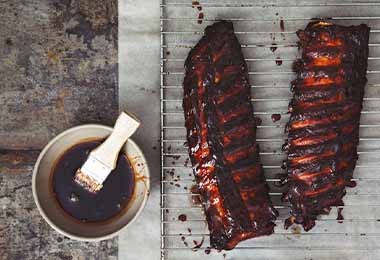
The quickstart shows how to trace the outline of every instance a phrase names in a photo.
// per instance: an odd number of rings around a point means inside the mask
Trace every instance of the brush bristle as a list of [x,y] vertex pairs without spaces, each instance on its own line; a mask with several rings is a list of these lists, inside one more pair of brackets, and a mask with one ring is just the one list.
[[97,193],[103,186],[104,185],[100,184],[94,180],[94,179],[87,175],[82,172],[81,169],[78,169],[75,175],[74,180],[76,183],[88,191],[92,193]]

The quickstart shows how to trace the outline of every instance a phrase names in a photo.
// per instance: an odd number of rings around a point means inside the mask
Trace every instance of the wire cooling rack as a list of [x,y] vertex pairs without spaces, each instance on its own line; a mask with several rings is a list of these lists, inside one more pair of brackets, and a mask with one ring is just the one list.
[[[290,1],[282,0],[267,2],[262,1],[202,0],[198,2],[189,0],[161,0],[161,6],[161,197],[161,259],[196,259],[203,256],[208,259],[291,260],[305,259],[324,260],[337,260],[352,259],[357,260],[380,259],[380,165],[380,1]],[[236,33],[241,43],[249,71],[255,115],[261,118],[262,124],[258,126],[257,137],[261,152],[261,159],[271,191],[270,195],[280,214],[274,234],[270,236],[257,238],[242,242],[233,251],[223,252],[209,249],[209,234],[201,206],[198,202],[198,195],[191,192],[194,181],[185,143],[185,133],[182,105],[182,82],[184,74],[184,61],[190,49],[198,42],[206,26],[222,19],[233,21]],[[276,185],[284,156],[281,147],[285,140],[284,127],[289,118],[287,111],[290,96],[290,82],[294,77],[291,65],[298,55],[296,30],[304,28],[311,19],[316,17],[330,18],[338,24],[349,25],[365,23],[371,27],[368,67],[368,83],[366,87],[360,129],[359,158],[354,176],[358,186],[353,189],[347,188],[343,209],[344,220],[337,222],[337,211],[334,207],[329,215],[320,217],[317,221],[316,227],[307,233],[296,226],[288,230],[283,229],[283,221],[289,213],[289,207],[280,200],[282,189]],[[272,114],[281,114],[281,119],[273,123]]]

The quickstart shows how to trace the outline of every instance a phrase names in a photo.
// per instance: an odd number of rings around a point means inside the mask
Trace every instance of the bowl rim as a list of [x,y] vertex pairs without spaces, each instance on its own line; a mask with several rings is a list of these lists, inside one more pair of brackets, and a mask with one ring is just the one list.
[[36,180],[39,168],[41,161],[44,157],[50,147],[57,141],[62,138],[69,133],[83,129],[90,128],[99,128],[105,130],[107,130],[111,132],[113,128],[111,127],[99,124],[82,124],[84,125],[75,126],[68,129],[62,132],[52,139],[45,146],[40,153],[37,159],[33,169],[32,178],[32,188],[33,198],[36,205],[41,215],[46,222],[57,232],[74,240],[88,242],[96,242],[113,238],[120,234],[120,232],[124,230],[136,220],[146,206],[146,203],[150,193],[150,173],[149,166],[143,153],[139,146],[130,138],[128,140],[134,147],[138,153],[145,162],[145,166],[146,184],[147,189],[144,195],[143,200],[138,210],[131,220],[123,226],[117,230],[109,234],[97,237],[90,237],[74,235],[67,232],[58,227],[47,215],[43,209],[41,205],[37,194],[36,187]]

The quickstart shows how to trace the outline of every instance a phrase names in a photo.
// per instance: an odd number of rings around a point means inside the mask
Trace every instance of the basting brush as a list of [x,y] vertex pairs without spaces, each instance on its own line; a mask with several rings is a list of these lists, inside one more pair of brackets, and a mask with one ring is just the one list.
[[117,119],[111,135],[101,144],[96,148],[90,152],[89,156],[85,163],[77,171],[74,177],[74,181],[85,189],[92,193],[96,193],[103,187],[103,183],[111,172],[116,166],[118,156],[121,149],[129,137],[136,131],[140,124],[140,122],[133,116],[124,112],[122,112]]

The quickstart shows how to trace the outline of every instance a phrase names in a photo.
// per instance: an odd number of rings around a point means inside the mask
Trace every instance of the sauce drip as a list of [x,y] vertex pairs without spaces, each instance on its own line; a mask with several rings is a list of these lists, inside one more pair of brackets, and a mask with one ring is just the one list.
[[196,240],[193,240],[194,245],[196,245],[191,249],[194,251],[195,251],[200,248],[201,248],[204,242],[205,238],[203,236],[202,239],[199,244]]
[[280,28],[282,32],[285,30],[284,24],[284,20],[282,18],[280,21]]
[[343,208],[338,208],[337,211],[337,219],[339,223],[343,223],[344,218],[342,214],[342,212]]
[[283,62],[281,58],[279,57],[277,57],[275,61],[276,65],[281,66]]
[[187,216],[184,214],[182,214],[178,216],[178,220],[184,222],[187,220]]
[[272,121],[275,122],[280,120],[281,119],[281,115],[279,114],[272,114],[271,117]]
[[123,154],[119,155],[116,168],[112,171],[106,180],[103,184],[103,188],[96,194],[92,194],[81,187],[74,182],[74,176],[77,169],[80,168],[87,159],[90,151],[96,147],[102,142],[93,140],[80,143],[75,145],[66,151],[57,161],[52,174],[52,192],[61,208],[70,216],[82,222],[99,222],[107,220],[118,215],[122,210],[126,208],[133,195],[135,179],[133,171],[128,158]]
[[271,45],[270,49],[273,53],[274,52],[277,50],[277,44],[276,43],[272,43],[272,47]]
[[198,24],[202,24],[204,16],[204,13],[202,12],[201,11],[198,15]]

